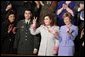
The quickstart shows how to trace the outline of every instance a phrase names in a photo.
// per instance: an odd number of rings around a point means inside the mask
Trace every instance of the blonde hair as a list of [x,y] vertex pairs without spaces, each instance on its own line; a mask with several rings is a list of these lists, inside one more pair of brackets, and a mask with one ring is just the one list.
[[67,13],[64,13],[63,18],[68,17],[71,19],[72,16],[71,15],[69,12],[65,12]]

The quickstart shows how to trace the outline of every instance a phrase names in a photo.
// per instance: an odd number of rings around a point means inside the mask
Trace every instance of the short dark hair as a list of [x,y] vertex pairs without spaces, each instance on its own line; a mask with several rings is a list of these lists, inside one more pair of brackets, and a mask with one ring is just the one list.
[[25,14],[25,11],[30,11],[32,15],[31,18],[31,23],[33,20],[33,11],[31,9],[27,8],[25,8],[24,11]]
[[33,13],[31,9],[27,8],[26,9],[25,7],[24,12],[27,11],[31,11],[29,12]]

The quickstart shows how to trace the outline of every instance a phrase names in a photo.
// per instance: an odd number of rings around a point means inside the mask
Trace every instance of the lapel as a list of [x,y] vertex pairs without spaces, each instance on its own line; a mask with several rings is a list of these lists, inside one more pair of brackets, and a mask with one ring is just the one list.
[[25,20],[23,20],[24,30],[29,29],[31,24],[31,23],[30,21],[27,27],[26,24]]

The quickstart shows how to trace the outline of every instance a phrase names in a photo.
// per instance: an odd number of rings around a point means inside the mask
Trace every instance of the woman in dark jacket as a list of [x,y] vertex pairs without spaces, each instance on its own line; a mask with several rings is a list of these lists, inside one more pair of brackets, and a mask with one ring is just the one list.
[[15,24],[16,25],[15,19],[15,15],[14,11],[9,11],[7,14],[7,19],[6,17],[7,20],[2,23],[1,28],[1,53],[5,53],[6,54],[14,52],[13,51],[13,44],[15,36],[16,31],[15,33],[16,28]]

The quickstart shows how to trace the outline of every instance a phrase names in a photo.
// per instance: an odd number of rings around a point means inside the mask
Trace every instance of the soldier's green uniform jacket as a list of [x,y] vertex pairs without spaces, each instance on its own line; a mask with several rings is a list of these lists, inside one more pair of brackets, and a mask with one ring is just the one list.
[[[37,43],[36,38],[33,38],[36,36],[31,35],[30,30],[29,29],[32,22],[29,22],[28,26],[25,21],[26,20],[22,20],[18,22],[17,26],[17,30],[15,38],[14,47],[15,48],[17,48],[17,54],[19,54],[24,55],[22,54],[32,55],[33,53],[34,48],[38,48],[37,47],[36,41]],[[26,27],[26,25],[27,25],[27,26]]]

